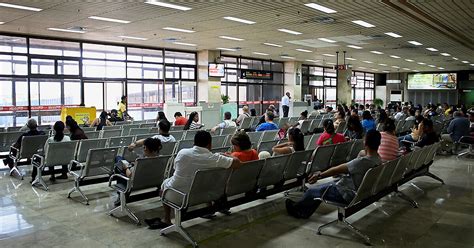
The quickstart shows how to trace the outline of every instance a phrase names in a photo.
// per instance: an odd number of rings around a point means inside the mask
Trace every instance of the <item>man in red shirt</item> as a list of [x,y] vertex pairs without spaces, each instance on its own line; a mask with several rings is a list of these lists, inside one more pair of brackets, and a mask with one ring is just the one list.
[[176,112],[174,115],[175,119],[174,125],[177,126],[184,126],[187,122],[188,121],[187,118],[183,117],[181,113],[180,112]]

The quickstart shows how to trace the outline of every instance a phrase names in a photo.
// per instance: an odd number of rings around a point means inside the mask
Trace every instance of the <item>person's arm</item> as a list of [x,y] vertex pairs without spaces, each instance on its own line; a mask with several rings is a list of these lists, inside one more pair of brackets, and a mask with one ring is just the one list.
[[454,118],[450,123],[447,129],[447,133],[449,133],[449,134],[453,132],[454,126]]
[[232,169],[238,169],[244,164],[237,158],[233,157],[233,159],[232,163],[230,167]]
[[272,150],[274,153],[282,155],[280,154],[288,154],[292,153],[292,149],[288,146],[284,147],[273,147]]
[[293,144],[289,142],[285,142],[285,143],[278,144],[273,147],[274,148],[281,148],[286,147],[290,145],[291,145]]
[[141,140],[136,141],[129,145],[128,148],[131,152],[134,148],[143,146],[144,144],[145,139],[141,139]]
[[309,183],[312,184],[316,183],[319,179],[323,179],[325,178],[334,176],[342,174],[348,174],[349,172],[349,170],[347,165],[346,163],[330,168],[323,172],[317,172],[312,175],[308,180]]
[[316,143],[319,147],[320,146],[323,144],[323,135],[321,135],[318,139]]
[[112,123],[108,120],[106,120],[106,125],[108,126],[112,126]]

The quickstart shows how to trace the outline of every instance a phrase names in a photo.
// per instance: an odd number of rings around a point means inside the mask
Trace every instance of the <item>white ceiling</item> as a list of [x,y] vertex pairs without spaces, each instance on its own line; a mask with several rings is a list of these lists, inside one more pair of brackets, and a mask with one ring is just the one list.
[[[388,71],[392,72],[413,70],[426,71],[434,71],[441,67],[445,70],[463,70],[474,69],[474,2],[469,0],[449,1],[398,1],[392,0],[370,1],[337,1],[265,0],[165,1],[193,8],[188,11],[183,11],[146,4],[144,0],[115,1],[43,0],[0,0],[0,2],[34,7],[44,9],[39,12],[0,7],[0,22],[5,22],[0,28],[0,32],[10,32],[64,38],[93,40],[189,50],[214,50],[219,47],[240,49],[234,52],[224,51],[228,54],[284,61],[280,56],[285,55],[296,57],[297,61],[320,60],[314,64],[325,65],[336,62],[336,58],[323,56],[323,54],[347,51],[346,57],[355,57],[356,61],[348,61],[358,70],[378,72]],[[83,34],[56,32],[47,30],[47,28],[69,28],[78,26],[86,28],[87,32]],[[337,13],[327,14],[305,6],[304,4],[314,2],[337,11]],[[88,19],[90,15],[132,21],[128,24],[122,24]],[[223,19],[226,15],[253,21],[257,24],[248,25]],[[183,33],[163,30],[164,26],[194,30],[196,33]],[[163,39],[176,38],[181,42],[197,44],[197,47],[176,45]],[[352,23],[355,20],[364,20],[376,26],[372,28],[365,28]],[[326,24],[315,21],[317,18],[333,17],[334,23]],[[298,36],[277,31],[282,28],[288,29],[304,33]],[[118,38],[117,36],[135,36],[149,39],[145,41]],[[244,41],[225,40],[217,37],[225,35],[245,39]],[[404,37],[395,38],[385,35],[386,32],[394,32]],[[350,44],[356,44],[364,48],[359,50],[346,47]],[[329,43],[318,40],[318,38],[329,38],[338,42]],[[264,42],[280,44],[282,48],[263,45]],[[406,42],[413,40],[420,42],[423,46],[415,46]],[[296,51],[297,48],[313,51],[310,53]],[[437,52],[427,51],[428,47],[437,48]],[[252,52],[266,53],[270,56],[256,55]],[[369,51],[379,51],[385,54],[378,55]],[[441,56],[440,53],[448,53],[452,56]],[[401,56],[399,60],[388,55]],[[408,62],[404,59],[411,59],[415,62]],[[416,62],[422,62],[427,65],[420,65]],[[362,61],[371,61],[370,65]],[[436,68],[428,67],[433,64]]]

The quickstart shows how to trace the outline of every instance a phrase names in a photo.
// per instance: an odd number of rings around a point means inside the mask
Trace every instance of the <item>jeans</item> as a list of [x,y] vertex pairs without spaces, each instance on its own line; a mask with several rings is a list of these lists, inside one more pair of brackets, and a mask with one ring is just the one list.
[[288,117],[289,110],[289,106],[285,105],[282,106],[283,113],[283,117]]
[[339,192],[335,186],[335,182],[329,182],[324,184],[318,185],[307,190],[304,195],[302,199],[294,205],[297,212],[304,218],[308,218],[314,213],[321,203],[322,201],[314,198],[321,198],[324,192],[327,191],[324,197],[325,200],[346,204],[347,202],[342,196]]
[[417,142],[412,138],[411,134],[409,134],[402,136],[398,137],[398,141],[400,146],[401,146],[405,145],[401,142],[404,140],[406,140],[412,142]]

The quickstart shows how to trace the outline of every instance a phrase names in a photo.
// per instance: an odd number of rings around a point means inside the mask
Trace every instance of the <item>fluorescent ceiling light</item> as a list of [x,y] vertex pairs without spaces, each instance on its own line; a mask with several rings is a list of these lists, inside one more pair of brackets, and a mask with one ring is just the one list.
[[254,24],[257,22],[252,21],[239,18],[227,16],[228,17],[222,17],[227,20],[243,23],[246,24]]
[[474,64],[470,64],[470,66],[474,66]]
[[370,64],[374,63],[373,62],[369,61],[362,61],[362,62]]
[[287,56],[281,56],[281,58],[286,59],[297,59],[295,57]]
[[270,54],[258,52],[253,52],[253,54],[267,56]]
[[177,28],[170,27],[166,27],[162,29],[166,30],[180,32],[188,33],[192,33],[196,32],[194,30],[190,30]]
[[95,16],[91,16],[87,18],[97,20],[103,21],[119,23],[126,24],[130,23],[130,21],[123,20],[110,18]]
[[307,59],[304,61],[316,63],[320,61],[319,60],[315,60]]
[[347,47],[353,48],[356,49],[364,49],[362,47],[353,45],[348,45]]
[[278,31],[287,33],[295,35],[301,35],[302,33],[296,31],[285,29],[278,29]]
[[448,53],[440,53],[440,55],[445,56],[452,56]]
[[378,71],[378,69],[373,68],[370,70],[374,71]]
[[280,48],[284,46],[272,43],[263,43],[264,45],[276,47],[280,47]]
[[366,67],[357,67],[360,69],[366,69]]
[[419,62],[417,64],[421,65],[425,65],[427,64],[423,62]]
[[415,41],[408,41],[408,43],[418,46],[424,45],[422,43]]
[[353,58],[346,58],[346,60],[356,61],[355,60],[357,59]]
[[320,5],[315,3],[307,3],[309,4],[305,4],[305,6],[321,11],[325,13],[332,14],[330,13],[334,13],[338,12],[334,10]]
[[374,25],[369,23],[361,20],[354,20],[356,21],[352,21],[352,22],[361,26],[369,28],[374,27],[376,26]]
[[400,59],[400,57],[395,55],[390,55],[389,57],[397,59]]
[[5,22],[0,22],[0,25],[5,24]]
[[85,31],[77,30],[68,29],[56,28],[48,28],[48,30],[53,31],[65,32],[74,33],[82,33],[80,34],[86,33]]
[[149,40],[146,38],[139,37],[129,36],[119,36],[117,37],[127,39],[142,40]]
[[173,42],[173,44],[187,46],[193,46],[194,47],[198,45],[196,44],[188,43],[180,42]]
[[403,68],[403,70],[408,70],[408,71],[412,69],[407,68]]
[[371,53],[378,54],[378,55],[383,54],[383,52],[377,51],[370,51]]
[[331,54],[321,54],[324,56],[333,57],[337,55]]
[[168,3],[160,2],[153,0],[149,0],[144,3],[149,4],[150,4],[158,6],[170,8],[175,9],[186,11],[190,10],[193,8],[177,5]]
[[230,51],[237,51],[235,49],[229,48],[215,48],[219,50]]
[[309,53],[313,52],[312,51],[304,49],[303,49],[297,48],[299,49],[294,49],[301,52]]
[[330,62],[325,63],[331,65],[336,65],[336,63]]
[[458,58],[457,57],[453,57],[452,56],[453,60],[458,60]]
[[392,32],[389,32],[385,33],[386,35],[396,38],[401,38],[402,36],[398,34]]
[[387,73],[391,72],[389,71],[385,70],[381,72]]
[[442,67],[438,67],[438,69],[442,70],[446,69]]
[[433,68],[437,66],[434,65],[428,65],[428,66]]
[[325,42],[333,43],[337,42],[337,41],[325,38],[319,38],[317,39]]
[[38,12],[43,10],[39,8],[37,8],[31,7],[19,5],[6,3],[0,3],[0,7],[14,8],[17,9],[33,11]]
[[392,68],[400,69],[399,68],[401,67],[397,66],[392,66]]
[[437,49],[433,48],[426,48],[427,50],[435,52],[438,51]]
[[413,70],[413,71],[418,73],[419,72],[421,71],[417,70]]
[[405,59],[405,61],[410,62],[414,62],[414,60],[410,59]]
[[226,36],[219,36],[219,38],[238,41],[243,41],[244,39],[234,37]]
[[387,66],[387,64],[379,64],[377,65],[383,66]]
[[466,63],[465,64],[469,63],[469,61],[462,61],[462,63]]

